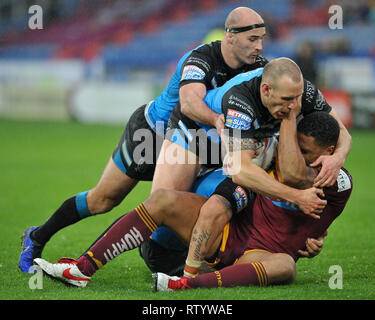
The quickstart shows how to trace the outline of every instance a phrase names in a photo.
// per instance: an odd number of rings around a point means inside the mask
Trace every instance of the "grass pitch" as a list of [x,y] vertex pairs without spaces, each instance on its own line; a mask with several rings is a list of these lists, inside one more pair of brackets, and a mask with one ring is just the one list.
[[[286,299],[305,300],[334,300],[338,299],[367,300],[375,298],[375,221],[373,214],[375,171],[374,131],[352,131],[353,146],[345,166],[353,176],[354,189],[346,209],[330,228],[322,253],[314,259],[300,259],[297,264],[297,279],[291,286],[206,289],[167,293],[156,293],[151,290],[153,282],[149,271],[136,250],[121,255],[95,274],[88,287],[83,289],[67,287],[60,283],[43,278],[42,289],[30,289],[29,282],[31,275],[20,272],[17,267],[20,250],[20,236],[27,227],[41,224],[68,198],[82,191],[92,188],[98,180],[123,130],[121,126],[87,125],[75,123],[53,123],[0,120],[0,242],[0,300],[200,300],[282,300]],[[63,256],[77,257],[118,217],[134,208],[149,195],[150,183],[139,184],[120,206],[109,213],[84,220],[57,233],[46,246],[42,256],[51,262]],[[343,289],[331,289],[329,285],[332,275],[329,271],[331,266],[340,266],[343,272]]]

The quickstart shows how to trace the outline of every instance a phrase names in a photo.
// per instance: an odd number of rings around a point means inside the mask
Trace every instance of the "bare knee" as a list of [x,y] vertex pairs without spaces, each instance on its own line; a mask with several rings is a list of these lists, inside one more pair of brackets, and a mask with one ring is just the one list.
[[283,253],[275,253],[269,258],[271,259],[266,259],[262,262],[266,270],[268,278],[270,284],[291,284],[295,280],[296,274],[296,265],[294,259],[290,255]]
[[112,197],[105,194],[101,194],[94,189],[88,193],[87,198],[87,203],[90,213],[94,215],[97,214],[105,213],[111,210],[115,207],[120,204],[123,199],[123,197]]
[[122,201],[136,185],[138,181],[124,174],[114,163],[111,158],[97,184],[92,190],[90,190],[87,196],[87,202],[88,208],[91,214],[98,214],[108,212],[121,203]]
[[209,199],[201,208],[199,216],[199,220],[201,224],[211,225],[215,224],[220,229],[224,227],[226,223],[230,220],[232,215],[232,211],[229,203],[224,197],[217,195],[212,195]]
[[161,223],[175,211],[172,210],[175,204],[178,199],[178,191],[160,188],[152,192],[149,198],[145,202],[146,207],[152,212],[153,217]]
[[290,255],[281,253],[282,257],[282,267],[281,274],[283,278],[283,282],[282,283],[286,284],[290,284],[294,282],[296,275],[296,265],[294,260]]

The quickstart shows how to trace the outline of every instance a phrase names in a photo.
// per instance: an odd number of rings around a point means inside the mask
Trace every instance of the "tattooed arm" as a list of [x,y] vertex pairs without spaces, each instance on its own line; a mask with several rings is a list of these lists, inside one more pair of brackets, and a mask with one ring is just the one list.
[[[239,138],[235,136],[227,137],[223,140],[227,142],[227,147],[228,153],[226,158],[227,160],[225,164],[228,169],[228,171],[231,176],[234,183],[244,186],[258,193],[268,196],[277,198],[281,198],[290,201],[284,197],[289,197],[288,191],[292,191],[290,189],[275,180],[267,174],[264,170],[253,163],[252,159],[256,157],[257,153],[257,143],[256,139],[250,138]],[[287,192],[283,192],[284,188]]]
[[299,206],[304,213],[310,215],[315,218],[319,218],[318,214],[322,212],[327,202],[320,199],[317,194],[324,195],[321,189],[313,188],[302,190],[296,189],[283,184],[275,180],[262,169],[253,163],[252,160],[256,154],[256,144],[254,140],[247,138],[227,137],[229,151],[225,161],[225,165],[228,169],[234,183],[241,185],[250,189],[257,193],[268,196],[272,198],[279,198],[293,203]]

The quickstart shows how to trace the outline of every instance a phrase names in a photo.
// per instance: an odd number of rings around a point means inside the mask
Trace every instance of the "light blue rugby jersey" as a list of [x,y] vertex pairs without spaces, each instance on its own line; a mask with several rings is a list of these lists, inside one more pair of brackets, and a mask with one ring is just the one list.
[[[222,112],[222,100],[224,95],[233,87],[242,83],[243,82],[248,81],[254,78],[262,75],[264,68],[259,68],[254,70],[242,73],[239,74],[228,81],[222,86],[218,88],[212,89],[208,91],[204,100],[204,101],[210,109],[219,114],[223,113]],[[197,125],[201,127],[207,131],[213,128],[212,127],[196,122]],[[219,138],[211,134],[207,136],[212,140],[216,140]]]
[[164,132],[166,129],[168,120],[173,109],[179,100],[179,86],[181,79],[181,69],[185,61],[192,51],[197,49],[203,45],[201,45],[196,48],[188,52],[180,59],[174,72],[167,86],[161,94],[154,100],[148,104],[145,110],[145,117],[148,123],[153,130],[155,130],[157,122],[161,122],[164,123]]

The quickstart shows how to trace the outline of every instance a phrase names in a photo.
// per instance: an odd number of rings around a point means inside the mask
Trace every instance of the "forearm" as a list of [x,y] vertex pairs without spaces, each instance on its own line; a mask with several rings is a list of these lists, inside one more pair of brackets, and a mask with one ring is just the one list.
[[180,101],[181,105],[181,112],[191,119],[200,123],[214,127],[217,120],[219,116],[219,114],[210,109],[202,99],[196,96],[190,96]]
[[296,196],[299,190],[290,187],[279,182],[266,173],[263,169],[257,166],[247,159],[246,160],[246,155],[241,157],[241,163],[238,167],[238,164],[234,164],[236,167],[236,174],[232,175],[232,180],[237,184],[241,185],[250,189],[257,193],[268,196],[274,198],[279,198],[296,204]]
[[248,188],[257,193],[274,198],[281,199],[295,204],[306,214],[311,215],[315,220],[320,217],[316,214],[320,214],[326,204],[326,200],[319,199],[319,196],[325,196],[322,190],[316,188],[312,188],[301,190],[293,188],[279,182],[265,172],[264,170],[253,163],[252,159],[254,155],[254,151],[249,150],[230,152],[224,163],[224,168],[232,177],[233,182]]
[[344,163],[346,158],[350,151],[352,143],[352,138],[348,131],[344,125],[336,112],[332,109],[330,113],[338,122],[340,127],[340,133],[339,137],[334,153],[334,155],[338,156],[341,160],[342,162],[342,166]]
[[346,158],[350,151],[352,142],[352,139],[349,133],[346,128],[340,128],[340,134],[337,145],[335,149],[334,154],[342,159],[342,167],[344,163],[346,159]]
[[219,115],[208,107],[204,101],[207,91],[205,85],[201,83],[190,83],[181,87],[179,92],[181,108],[181,112],[191,119],[206,125],[214,126],[219,116]]
[[299,147],[297,136],[296,118],[294,113],[292,111],[288,118],[282,120],[280,128],[280,133],[278,149],[278,159],[279,167],[282,179],[282,182],[292,187],[303,188],[311,187],[313,185],[313,181],[316,176],[315,170],[307,166]]

